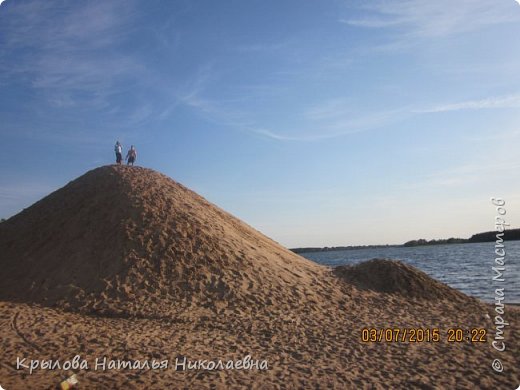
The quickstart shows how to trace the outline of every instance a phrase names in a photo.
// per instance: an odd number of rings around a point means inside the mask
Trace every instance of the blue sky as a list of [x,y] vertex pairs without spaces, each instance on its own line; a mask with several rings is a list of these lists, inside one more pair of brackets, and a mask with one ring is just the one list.
[[114,162],[113,145],[118,138],[126,149],[133,143],[138,151],[138,164],[167,174],[286,246],[310,246],[400,243],[417,238],[467,237],[476,232],[493,229],[495,211],[488,198],[503,196],[511,225],[518,226],[520,203],[520,6],[515,0],[363,1],[158,1],[39,1],[5,0],[0,7],[0,216],[7,218],[90,169]]

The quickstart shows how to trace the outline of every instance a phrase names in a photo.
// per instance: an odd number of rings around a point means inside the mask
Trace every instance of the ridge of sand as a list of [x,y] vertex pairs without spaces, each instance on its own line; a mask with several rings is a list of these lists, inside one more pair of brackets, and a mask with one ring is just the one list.
[[[150,370],[77,371],[81,387],[92,389],[188,388],[193,389],[289,389],[312,388],[364,389],[507,388],[519,382],[520,310],[508,307],[507,350],[499,355],[507,370],[498,375],[489,366],[498,353],[491,347],[494,312],[491,307],[454,290],[401,263],[383,260],[332,270],[303,259],[171,179],[151,170],[138,167],[106,166],[88,172],[0,225],[0,264],[5,276],[0,279],[0,384],[9,389],[54,387],[67,373],[60,371],[37,370],[30,376],[26,370],[15,370],[16,358],[68,360],[77,354],[91,363],[103,355],[111,359],[167,359],[173,364],[178,355],[196,359],[240,359],[247,355],[269,362],[269,370],[200,371]],[[418,342],[363,343],[360,338],[364,328],[440,329],[442,340],[436,343]],[[485,328],[489,333],[486,343],[450,343],[446,341],[449,328]]]
[[[415,268],[400,261],[385,259],[374,259],[353,265],[348,265],[335,267],[334,274],[343,280],[357,287],[362,290],[369,290],[384,293],[397,294],[409,298],[419,298],[432,300],[439,299],[448,299],[454,302],[468,302],[471,298],[460,292],[430,277],[425,273]],[[475,304],[478,301],[474,299]]]

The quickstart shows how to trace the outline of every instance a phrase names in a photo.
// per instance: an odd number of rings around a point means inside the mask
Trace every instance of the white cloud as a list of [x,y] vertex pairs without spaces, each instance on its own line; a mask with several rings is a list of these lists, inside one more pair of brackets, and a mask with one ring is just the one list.
[[364,19],[340,19],[340,22],[353,26],[357,27],[376,28],[384,28],[397,26],[403,24],[404,20],[393,19],[395,20],[380,18],[366,18]]
[[[268,124],[248,113],[241,111],[234,105],[227,104],[222,100],[216,100],[203,97],[206,76],[201,76],[190,91],[178,97],[178,104],[183,104],[197,110],[208,119],[237,130],[251,133],[279,141],[313,141],[336,138],[380,128],[422,114],[466,110],[500,109],[507,108],[520,108],[520,95],[512,95],[492,97],[484,99],[434,105],[424,108],[418,108],[410,105],[382,110],[372,110],[365,108],[361,110],[349,100],[344,98],[336,98],[315,104],[293,113],[294,123],[302,123],[302,126],[286,127],[278,131],[271,128]],[[248,98],[242,95],[242,100]]]
[[108,2],[94,2],[73,4],[63,7],[51,2],[14,2],[3,15],[0,33],[3,37],[0,50],[3,54],[0,63],[0,84],[8,84],[13,80],[22,80],[39,94],[50,107],[74,107],[82,110],[90,108],[102,109],[110,106],[114,94],[123,92],[131,80],[139,80],[138,75],[143,75],[145,69],[137,60],[113,49],[126,39],[127,23],[133,18],[133,3],[119,0]]
[[[399,109],[358,114],[349,113],[345,116],[345,112],[328,112],[330,116],[321,118],[315,117],[316,120],[310,122],[305,129],[290,129],[283,132],[283,133],[270,130],[262,127],[258,128],[253,126],[246,127],[245,129],[251,132],[256,133],[269,138],[282,141],[316,141],[337,138],[353,134],[381,128],[391,123],[405,119],[410,115],[410,111],[406,108],[399,108]],[[318,113],[319,107],[310,110],[312,114]],[[309,112],[303,112],[300,119],[309,115]]]
[[434,107],[416,110],[417,113],[435,113],[452,111],[469,110],[494,109],[509,108],[520,108],[520,95],[510,95],[506,96],[494,97],[478,100],[473,100],[460,102],[434,106]]
[[239,131],[246,132],[279,141],[314,141],[334,138],[365,131],[380,127],[409,117],[412,113],[409,107],[361,113],[348,104],[344,99],[334,99],[309,107],[293,114],[295,123],[306,123],[301,127],[287,128],[282,131],[277,131],[269,128],[267,124],[261,123],[250,114],[229,106],[218,101],[202,97],[203,89],[199,85],[190,92],[178,99],[181,103],[197,110],[211,120]]
[[448,0],[431,1],[427,0],[406,0],[402,1],[380,1],[375,4],[364,5],[361,9],[371,15],[365,17],[345,19],[339,21],[355,27],[370,28],[383,28],[396,27],[401,28],[403,33],[408,37],[434,37],[445,36],[477,30],[487,26],[520,21],[520,14],[512,11],[510,4],[504,1],[472,0],[459,0],[455,2]]

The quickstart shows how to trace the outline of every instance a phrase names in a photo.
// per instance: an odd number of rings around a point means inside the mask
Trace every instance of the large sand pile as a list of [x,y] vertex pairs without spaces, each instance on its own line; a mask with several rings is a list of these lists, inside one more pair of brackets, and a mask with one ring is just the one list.
[[304,293],[323,270],[313,263],[294,254],[166,176],[145,168],[120,166],[106,166],[89,172],[0,225],[0,251],[3,257],[2,266],[11,278],[0,280],[0,299],[39,303],[84,312],[95,312],[110,315],[160,316],[188,306],[208,307],[216,310],[235,305],[275,305],[294,303],[297,289]]
[[[76,370],[82,388],[99,389],[187,388],[192,389],[267,389],[336,388],[340,389],[387,388],[480,388],[485,389],[508,388],[519,382],[519,311],[508,307],[507,350],[499,355],[507,370],[496,375],[489,366],[498,353],[491,346],[493,309],[438,282],[402,263],[379,261],[332,270],[303,259],[164,175],[140,167],[108,166],[91,171],[0,225],[0,262],[3,276],[0,280],[0,385],[7,389],[52,388],[68,373],[58,370],[16,370],[16,358],[66,360],[78,354],[91,364],[99,357],[124,360],[169,359],[170,367],[162,370]],[[365,343],[360,340],[364,328],[440,328],[440,342],[402,342]],[[179,372],[172,366],[179,355],[194,361],[209,359],[236,360],[248,355],[268,362],[270,370],[194,370]],[[452,328],[486,328],[489,332],[488,343],[447,343],[447,329]]]

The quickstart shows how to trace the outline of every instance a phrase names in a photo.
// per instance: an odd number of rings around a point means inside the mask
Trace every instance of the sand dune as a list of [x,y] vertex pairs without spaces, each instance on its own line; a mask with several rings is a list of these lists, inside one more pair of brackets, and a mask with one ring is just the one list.
[[[67,360],[78,354],[90,364],[89,369],[75,369],[82,389],[199,388],[252,388],[256,389],[325,388],[351,389],[374,388],[514,388],[519,382],[519,310],[508,307],[507,351],[498,354],[491,346],[493,308],[452,289],[403,264],[379,260],[353,267],[342,267],[332,270],[303,259],[173,180],[152,170],[137,167],[107,166],[89,172],[0,225],[0,259],[4,277],[0,279],[1,334],[0,383],[5,389],[51,388],[71,372],[67,370],[16,370],[17,358]],[[363,328],[440,328],[440,342],[361,342]],[[268,363],[268,370],[175,370],[175,359],[236,361],[248,356]],[[94,361],[104,356],[113,360],[135,361],[168,360],[168,369],[93,370]],[[446,331],[453,328],[486,328],[489,332],[487,343],[447,342]],[[501,374],[494,373],[489,364],[499,356],[507,369]]]

